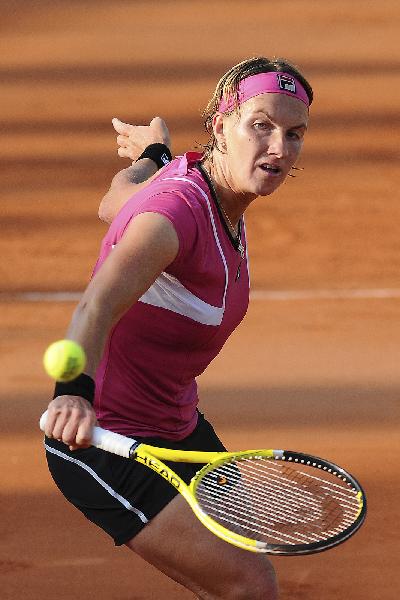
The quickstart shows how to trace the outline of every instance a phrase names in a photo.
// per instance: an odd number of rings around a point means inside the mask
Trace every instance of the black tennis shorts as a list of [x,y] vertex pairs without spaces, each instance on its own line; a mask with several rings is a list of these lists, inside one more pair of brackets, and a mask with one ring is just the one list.
[[[123,545],[132,538],[179,493],[175,488],[154,471],[135,461],[117,456],[93,447],[71,451],[65,444],[46,437],[45,442],[47,460],[50,472],[56,484],[67,500],[75,506],[91,521],[100,527],[113,538],[116,545]],[[199,413],[197,427],[188,437],[178,442],[157,438],[134,438],[140,441],[156,446],[186,450],[213,451],[224,451],[225,447],[219,439],[210,423]],[[187,484],[202,465],[178,463],[168,463]]]

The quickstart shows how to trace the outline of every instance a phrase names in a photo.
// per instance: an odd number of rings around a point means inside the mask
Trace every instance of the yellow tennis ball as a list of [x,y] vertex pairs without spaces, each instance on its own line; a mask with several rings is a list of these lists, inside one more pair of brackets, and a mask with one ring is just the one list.
[[52,378],[58,381],[65,382],[71,381],[80,375],[84,370],[86,363],[86,356],[82,347],[77,343],[71,340],[64,339],[55,342],[50,345],[44,353],[43,362],[44,367],[48,375]]

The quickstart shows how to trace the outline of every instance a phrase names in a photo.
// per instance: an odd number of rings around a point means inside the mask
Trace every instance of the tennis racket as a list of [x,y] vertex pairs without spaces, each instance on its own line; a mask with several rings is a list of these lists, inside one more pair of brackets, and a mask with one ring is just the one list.
[[[174,450],[150,446],[98,427],[93,427],[92,443],[95,447],[138,462],[153,470],[175,487],[186,500],[199,520],[214,534],[233,545],[254,552],[282,555],[311,554],[331,548],[345,541],[360,528],[366,516],[366,498],[361,486],[353,476],[335,464],[307,454],[285,450],[251,450],[239,452],[203,452]],[[192,479],[188,486],[164,461],[198,463],[206,463]],[[40,420],[40,429],[45,430],[47,413]]]

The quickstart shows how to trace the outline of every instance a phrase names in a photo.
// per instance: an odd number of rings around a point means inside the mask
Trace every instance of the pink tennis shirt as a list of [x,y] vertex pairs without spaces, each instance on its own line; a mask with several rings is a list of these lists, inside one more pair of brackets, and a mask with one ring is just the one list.
[[[147,212],[161,213],[172,222],[179,240],[179,250],[176,258],[147,291],[123,316],[112,330],[96,375],[95,409],[101,426],[116,432],[133,436],[156,436],[177,441],[190,434],[196,426],[198,396],[195,378],[202,373],[219,352],[227,339],[243,318],[247,310],[249,295],[249,281],[247,255],[242,258],[223,224],[207,184],[196,165],[202,154],[191,152],[167,164],[150,184],[136,194],[126,203],[113,222],[102,243],[101,252],[94,271],[96,273],[123,235],[129,223],[136,215]],[[245,231],[242,227],[242,244],[246,248]]]

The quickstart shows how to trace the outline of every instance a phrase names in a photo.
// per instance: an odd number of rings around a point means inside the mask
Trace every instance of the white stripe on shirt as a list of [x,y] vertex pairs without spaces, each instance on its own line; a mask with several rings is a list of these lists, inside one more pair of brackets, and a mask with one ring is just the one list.
[[220,325],[223,319],[225,308],[226,296],[229,276],[227,263],[218,235],[212,210],[208,196],[200,186],[189,179],[182,177],[172,177],[168,178],[164,178],[163,181],[172,180],[183,181],[190,184],[197,189],[205,200],[207,204],[215,240],[224,266],[225,274],[225,283],[222,303],[221,307],[211,305],[196,296],[181,284],[178,279],[164,272],[160,275],[149,289],[142,296],[139,300],[143,303],[163,308],[182,315],[202,324],[216,326]]

